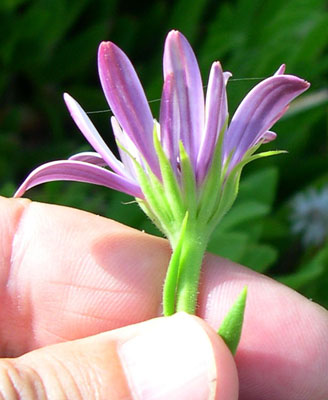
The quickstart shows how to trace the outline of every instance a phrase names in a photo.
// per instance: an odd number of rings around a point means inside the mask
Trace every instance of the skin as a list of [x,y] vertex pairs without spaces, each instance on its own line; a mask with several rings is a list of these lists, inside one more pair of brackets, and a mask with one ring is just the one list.
[[[198,314],[200,318],[183,314],[167,318],[155,318],[161,315],[161,291],[170,254],[170,250],[167,242],[96,215],[65,207],[31,202],[25,199],[0,199],[0,305],[0,399],[166,399],[264,400],[326,400],[328,396],[328,315],[327,311],[288,288],[264,276],[226,260],[209,254],[205,257],[200,288]],[[234,360],[215,330],[240,291],[246,284],[249,292],[241,342]]]

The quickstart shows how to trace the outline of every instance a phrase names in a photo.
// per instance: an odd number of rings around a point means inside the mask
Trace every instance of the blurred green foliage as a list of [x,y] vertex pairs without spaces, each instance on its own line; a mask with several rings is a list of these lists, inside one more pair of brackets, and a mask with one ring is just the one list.
[[[328,96],[328,13],[326,0],[230,0],[219,2],[212,0],[199,0],[192,3],[188,0],[140,2],[109,0],[2,0],[0,4],[0,89],[1,97],[0,120],[0,194],[10,197],[17,186],[32,169],[46,161],[67,158],[70,154],[90,149],[70,118],[62,100],[62,93],[66,91],[73,95],[87,111],[108,110],[91,116],[106,141],[113,147],[112,135],[109,128],[109,112],[98,81],[96,61],[97,47],[102,40],[112,40],[126,52],[133,62],[145,87],[154,115],[158,115],[162,81],[161,62],[164,39],[170,29],[180,29],[191,42],[198,57],[205,84],[211,63],[219,59],[224,68],[235,74],[228,87],[231,113],[251,87],[262,78],[270,75],[284,62],[287,66],[287,73],[298,75],[311,82],[311,89],[297,101],[285,118],[273,128],[279,134],[277,140],[266,147],[288,150],[289,154],[258,161],[246,168],[242,180],[239,199],[214,233],[209,246],[210,251],[244,264],[258,271],[272,275],[322,304],[328,307],[328,245],[323,244],[314,248],[303,248],[299,238],[292,235],[288,216],[290,212],[290,199],[298,192],[308,187],[320,187],[328,184],[327,112]],[[128,196],[103,188],[78,183],[54,182],[31,190],[27,195],[35,200],[72,206],[98,213],[154,234],[159,234]]]

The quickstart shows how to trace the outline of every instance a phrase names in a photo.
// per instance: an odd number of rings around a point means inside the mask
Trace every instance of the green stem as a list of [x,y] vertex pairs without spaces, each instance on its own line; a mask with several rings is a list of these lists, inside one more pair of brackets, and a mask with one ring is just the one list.
[[187,229],[181,249],[179,263],[179,271],[176,295],[176,312],[184,311],[191,314],[195,313],[197,302],[199,281],[201,266],[207,244],[207,235],[203,232],[199,232],[195,229],[189,230]]
[[173,252],[169,263],[165,281],[163,291],[163,316],[169,316],[175,313],[175,309],[176,289],[177,285],[179,264],[180,255],[181,249],[179,245]]
[[163,292],[163,312],[164,316],[168,316],[174,314],[175,310],[176,291],[177,287],[181,250],[183,246],[189,214],[187,211],[183,220],[177,241],[176,242],[172,236],[170,240],[173,251],[169,264],[164,285]]
[[171,315],[175,312],[183,311],[194,314],[196,308],[200,271],[203,258],[207,243],[208,235],[205,229],[201,229],[200,225],[195,221],[190,220],[189,213],[187,212],[181,225],[181,229],[176,240],[172,236],[170,240],[173,250],[166,277],[163,290],[163,314],[166,316]]

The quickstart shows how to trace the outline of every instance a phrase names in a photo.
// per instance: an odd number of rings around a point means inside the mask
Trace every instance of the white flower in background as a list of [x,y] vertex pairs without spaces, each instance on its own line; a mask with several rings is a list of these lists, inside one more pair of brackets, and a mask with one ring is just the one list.
[[322,244],[328,236],[328,187],[325,187],[320,190],[316,190],[312,188],[295,196],[291,203],[292,209],[291,219],[292,227],[292,232],[301,236],[302,242],[305,247]]

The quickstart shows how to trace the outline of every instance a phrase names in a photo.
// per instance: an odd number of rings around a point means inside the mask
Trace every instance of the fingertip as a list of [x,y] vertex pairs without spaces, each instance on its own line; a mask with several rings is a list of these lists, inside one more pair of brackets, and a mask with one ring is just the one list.
[[215,399],[220,400],[231,400],[238,399],[239,394],[239,386],[238,373],[233,355],[222,339],[215,330],[208,325],[203,319],[196,317],[193,318],[197,318],[198,322],[206,332],[211,343],[215,360],[217,376],[216,395]]
[[132,337],[120,346],[119,352],[132,394],[139,399],[168,399],[175,400],[193,399],[197,400],[214,399],[222,399],[233,400],[238,398],[238,380],[236,367],[232,356],[228,349],[216,333],[203,321],[197,317],[182,313],[180,313],[168,318],[159,318],[150,322],[143,334]]

